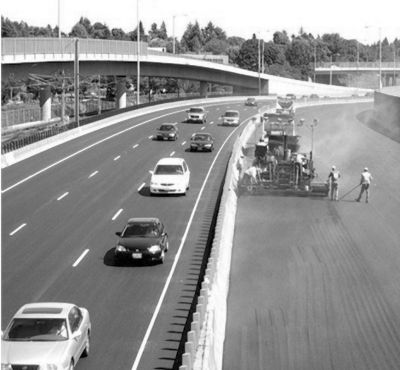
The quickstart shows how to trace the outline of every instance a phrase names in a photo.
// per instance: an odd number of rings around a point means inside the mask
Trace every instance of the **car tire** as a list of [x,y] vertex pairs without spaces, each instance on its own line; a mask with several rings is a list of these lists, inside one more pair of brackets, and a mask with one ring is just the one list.
[[87,339],[85,345],[85,347],[82,353],[82,357],[88,357],[90,352],[90,332],[88,331],[87,335]]
[[165,250],[166,253],[169,249],[169,242],[167,239],[166,245],[164,250]]

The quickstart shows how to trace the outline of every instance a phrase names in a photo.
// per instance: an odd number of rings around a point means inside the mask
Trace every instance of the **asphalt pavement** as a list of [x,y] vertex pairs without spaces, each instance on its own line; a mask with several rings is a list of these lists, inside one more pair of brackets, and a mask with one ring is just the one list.
[[[265,195],[261,196],[244,195],[239,198],[231,269],[223,369],[259,370],[276,369],[311,370],[333,369],[380,370],[400,368],[400,235],[399,221],[400,215],[399,170],[400,144],[366,126],[358,119],[363,111],[371,108],[371,104],[350,104],[297,109],[296,115],[311,123],[314,116],[320,120],[314,132],[314,152],[317,171],[321,180],[327,179],[330,167],[335,164],[342,174],[339,190],[340,202],[322,198]],[[359,189],[351,190],[359,183],[360,173],[366,165],[374,177],[369,203],[355,202]],[[311,143],[311,130],[307,125],[300,130],[302,149],[309,151]]]

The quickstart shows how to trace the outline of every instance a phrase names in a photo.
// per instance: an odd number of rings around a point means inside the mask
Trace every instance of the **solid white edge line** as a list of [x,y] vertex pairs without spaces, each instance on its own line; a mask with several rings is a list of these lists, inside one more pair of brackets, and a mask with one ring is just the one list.
[[76,267],[86,255],[89,251],[89,249],[86,249],[81,255],[74,263],[72,266],[72,267]]
[[175,151],[174,151],[170,153],[170,156],[173,156],[175,153]]
[[152,139],[153,137],[153,135],[152,135],[148,137],[148,139]]
[[139,192],[142,190],[146,183],[145,182],[140,185],[140,187],[136,190]]
[[96,173],[97,175],[99,171],[95,170],[97,171],[94,171],[94,172],[90,174],[88,178],[90,178],[96,175]]
[[[132,130],[149,122],[171,115],[185,111],[185,109],[178,110],[163,114],[164,115],[157,116],[129,127],[123,130],[113,134],[100,140],[69,155],[34,173],[21,180],[5,189],[1,190],[1,194],[2,194],[14,188],[36,176],[64,162],[69,159],[74,157],[83,152],[87,151],[87,150],[124,133],[128,131]],[[213,103],[206,105],[208,106],[223,105],[228,103],[216,103],[214,104]]]
[[214,124],[214,121],[212,121],[209,123],[210,125]]
[[65,192],[65,193],[58,197],[57,200],[58,201],[62,199],[68,195],[69,193],[70,192]]
[[22,224],[11,232],[10,231],[9,236],[12,236],[19,231],[28,224],[24,223]]
[[123,210],[124,209],[119,209],[113,217],[112,220],[113,221],[120,215]]
[[244,121],[237,127],[233,130],[225,140],[216,155],[213,161],[207,174],[200,190],[191,214],[186,228],[182,238],[181,243],[176,254],[174,261],[159,299],[147,329],[144,337],[140,346],[134,362],[132,366],[131,370],[137,370],[147,342],[153,327],[156,319],[160,310],[168,288],[170,284],[185,242],[196,211],[206,184],[213,168],[223,148],[227,142],[230,138],[243,123],[253,118],[251,117]]
[[140,144],[136,144],[131,148],[133,149],[137,148],[139,145]]
[[181,145],[182,145],[182,146],[186,144],[186,141],[183,141]]
[[205,129],[204,125],[201,129],[202,130],[204,130]]
[[119,155],[115,157],[114,160],[115,161],[121,158],[121,155]]

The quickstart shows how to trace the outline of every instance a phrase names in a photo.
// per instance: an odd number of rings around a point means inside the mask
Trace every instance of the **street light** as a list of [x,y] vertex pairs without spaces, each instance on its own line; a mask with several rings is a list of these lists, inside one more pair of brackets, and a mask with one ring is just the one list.
[[139,10],[139,0],[135,0],[137,1],[137,105],[141,104],[140,103],[140,29]]
[[[379,25],[378,29],[379,33],[379,89],[383,88],[382,87],[382,46],[381,33],[382,29]],[[373,27],[371,26],[365,26],[366,29],[371,28]]]
[[58,38],[61,38],[60,22],[60,12],[61,14],[60,7],[60,1],[62,0],[58,0]]
[[176,14],[174,15],[173,16],[172,32],[173,40],[173,54],[175,54],[175,50],[176,48],[175,43],[176,45],[175,38],[175,18],[181,16],[187,17],[186,16],[188,15],[186,14]]

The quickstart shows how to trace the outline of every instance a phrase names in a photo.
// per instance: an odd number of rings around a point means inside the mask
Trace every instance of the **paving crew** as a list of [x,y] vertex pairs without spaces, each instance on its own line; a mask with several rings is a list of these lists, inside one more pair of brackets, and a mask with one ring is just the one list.
[[366,196],[366,203],[368,203],[369,199],[369,189],[371,182],[373,178],[367,167],[366,166],[361,174],[360,182],[361,188],[360,193],[357,199],[355,200],[358,202],[360,202],[362,195],[364,192],[365,190]]
[[247,186],[247,188],[250,192],[253,188],[253,184],[254,186],[257,182],[259,174],[258,173],[257,167],[253,164],[252,166],[247,169],[244,173],[243,181]]
[[337,167],[333,165],[331,169],[331,171],[328,176],[328,180],[330,187],[330,197],[331,201],[336,200],[334,201],[338,201],[338,191],[339,191],[338,187],[338,183],[339,179],[341,176],[340,172],[335,168]]

